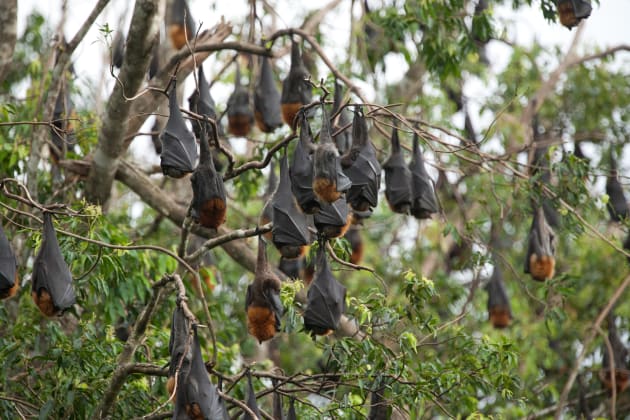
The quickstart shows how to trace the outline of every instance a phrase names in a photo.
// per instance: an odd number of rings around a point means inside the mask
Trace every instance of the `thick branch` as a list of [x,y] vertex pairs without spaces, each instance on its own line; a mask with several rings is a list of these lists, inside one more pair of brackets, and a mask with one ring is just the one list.
[[0,3],[0,84],[2,84],[5,76],[9,71],[17,38],[17,0],[6,0]]
[[131,103],[126,97],[135,95],[142,83],[151,59],[153,44],[159,29],[159,23],[161,19],[159,11],[165,9],[160,3],[166,0],[139,0],[135,5],[129,32],[124,61],[117,82],[109,99],[99,134],[98,144],[95,151],[92,168],[86,184],[86,197],[92,202],[106,204],[110,196],[112,185],[120,157],[125,150],[124,141]]

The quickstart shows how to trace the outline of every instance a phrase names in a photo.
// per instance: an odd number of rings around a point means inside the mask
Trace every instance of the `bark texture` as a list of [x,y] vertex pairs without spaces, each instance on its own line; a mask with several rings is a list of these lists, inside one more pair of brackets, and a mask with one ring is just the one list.
[[0,4],[0,87],[4,80],[4,79],[10,68],[17,38],[17,0],[3,0]]

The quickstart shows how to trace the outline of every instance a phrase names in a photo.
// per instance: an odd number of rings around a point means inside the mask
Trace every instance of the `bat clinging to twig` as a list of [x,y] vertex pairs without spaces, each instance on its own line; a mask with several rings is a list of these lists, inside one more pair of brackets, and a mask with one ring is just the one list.
[[311,130],[307,119],[303,112],[300,115],[300,131],[299,140],[294,150],[290,169],[291,183],[292,191],[298,204],[305,214],[314,214],[322,207],[317,199],[313,190],[313,171],[312,154],[313,150]]
[[528,238],[528,249],[525,262],[525,273],[529,273],[535,280],[544,281],[553,277],[555,273],[555,235],[552,229],[547,222],[542,205],[535,212]]
[[430,218],[432,213],[436,213],[438,210],[437,202],[432,182],[426,170],[422,154],[419,145],[419,136],[414,132],[413,143],[413,152],[412,159],[409,165],[409,169],[411,173],[411,214],[418,219]]
[[494,271],[488,283],[485,288],[488,293],[488,300],[487,307],[490,321],[495,328],[503,328],[508,327],[512,319],[511,309],[509,299],[504,285],[502,272],[497,264],[495,263]]
[[254,99],[255,113],[255,118],[258,128],[265,133],[270,133],[282,125],[280,98],[280,94],[276,86],[270,61],[268,57],[260,57],[260,76],[256,86]]
[[236,66],[236,70],[234,90],[228,100],[227,108],[228,122],[228,131],[235,136],[247,136],[251,130],[254,117],[253,113],[250,107],[249,92],[247,88],[241,84],[241,80],[240,68],[237,61]]
[[10,298],[16,294],[19,288],[19,278],[17,268],[17,262],[9,241],[5,234],[2,226],[0,223],[0,299]]
[[411,208],[411,172],[405,163],[400,144],[397,127],[393,127],[391,138],[391,153],[387,160],[384,162],[383,167],[385,171],[385,195],[390,208],[394,212],[404,214],[408,214]]
[[292,39],[291,56],[291,63],[289,72],[283,83],[281,98],[281,105],[283,120],[287,125],[292,126],[296,114],[301,107],[311,102],[312,96],[312,90],[311,86],[307,80],[309,76],[300,53],[299,45]]

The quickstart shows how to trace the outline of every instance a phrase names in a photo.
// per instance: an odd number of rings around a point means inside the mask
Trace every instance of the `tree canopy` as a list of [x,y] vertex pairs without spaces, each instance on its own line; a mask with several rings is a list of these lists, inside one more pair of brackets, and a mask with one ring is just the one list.
[[[599,50],[583,46],[582,35],[600,6],[587,0],[332,1],[312,11],[299,4],[289,14],[281,1],[243,2],[240,19],[201,21],[202,1],[136,0],[125,12],[108,0],[97,0],[88,15],[78,16],[62,1],[58,23],[32,10],[22,33],[17,33],[17,0],[0,3],[0,359],[0,413],[9,418],[394,418],[616,418],[630,412],[628,343],[630,320],[628,297],[630,248],[626,145],[630,137],[630,78],[626,43]],[[546,43],[519,44],[497,10],[533,10],[559,31],[571,26],[572,42],[565,50]],[[76,63],[102,53],[111,64],[97,71],[101,85],[81,85]],[[73,55],[95,25],[100,34],[91,54]],[[505,49],[506,66],[496,67],[487,49],[494,45]],[[484,86],[487,96],[468,96],[471,85]],[[400,80],[390,80],[392,65],[402,66]],[[102,13],[119,18],[101,25]]]

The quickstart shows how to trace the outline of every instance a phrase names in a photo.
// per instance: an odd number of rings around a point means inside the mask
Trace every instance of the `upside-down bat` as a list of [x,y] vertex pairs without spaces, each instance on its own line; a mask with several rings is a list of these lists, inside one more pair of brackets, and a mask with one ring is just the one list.
[[504,284],[503,275],[498,265],[495,263],[493,274],[485,287],[488,295],[487,307],[490,321],[495,328],[504,328],[510,325],[512,318],[510,303]]
[[[620,338],[615,325],[615,316],[609,313],[608,322],[608,339],[612,348],[615,371],[615,385],[617,393],[623,392],[629,385],[630,373],[628,369],[628,350],[623,344]],[[605,387],[610,391],[612,390],[612,377],[610,369],[610,358],[608,348],[604,343],[602,350],[603,355],[602,368],[599,373],[600,379]]]
[[178,389],[176,395],[176,401],[174,411],[173,419],[178,420],[198,420],[219,419],[223,419],[223,412],[219,395],[216,387],[210,382],[202,356],[197,331],[197,326],[193,324],[193,334],[191,346],[188,350],[191,355],[190,365],[189,369],[181,369],[178,376]]
[[75,143],[75,135],[71,118],[75,117],[74,104],[70,96],[69,88],[66,82],[63,82],[58,96],[55,103],[52,122],[54,127],[51,127],[51,140],[54,147],[50,147],[51,155],[54,162],[58,163],[60,159],[64,158],[67,151],[67,146]]
[[301,279],[304,277],[305,265],[305,258],[303,257],[298,258],[294,259],[289,259],[281,257],[278,265],[278,269],[282,272],[288,277],[292,279]]
[[261,343],[274,337],[276,332],[280,330],[280,319],[283,313],[283,307],[279,297],[281,282],[268,264],[266,252],[266,244],[263,238],[259,236],[258,247],[258,253],[254,281],[247,287],[246,301],[247,323],[249,333],[255,337]]
[[19,277],[17,269],[17,261],[15,255],[12,250],[10,243],[4,232],[2,225],[0,223],[0,299],[10,298],[16,294],[19,288]]
[[[198,71],[198,90],[196,90],[188,97],[189,109],[193,112],[214,121],[218,124],[214,101],[210,94],[210,89],[203,71],[203,66],[200,65]],[[196,137],[200,139],[202,126],[205,126],[207,134],[213,129],[212,124],[203,122],[196,120],[192,120],[192,125],[193,131]]]
[[[277,179],[275,171],[275,166],[273,161],[271,161],[269,167],[270,171],[268,179],[268,184],[263,196],[264,205],[261,214],[259,221],[259,225],[263,226],[273,221],[273,214],[271,202],[271,198],[273,195],[277,187]],[[264,234],[265,239],[272,241],[272,236],[271,232],[269,232]]]
[[[190,335],[190,325],[184,314],[183,310],[178,304],[173,312],[172,319],[171,328],[168,348],[170,357],[168,377],[166,386],[169,397],[174,393],[176,383],[175,378],[177,372],[189,371],[192,358]],[[175,395],[173,401],[178,401]]]
[[[225,400],[222,396],[220,399],[221,410],[222,412],[222,419],[225,420],[230,420],[230,418],[225,402]],[[222,379],[223,378],[219,377],[217,387],[219,391],[223,391],[222,388]]]
[[[255,414],[258,419],[262,419],[259,408],[257,404],[256,398],[256,394],[254,390],[252,382],[251,371],[248,370],[247,375],[248,383],[247,402],[247,407]],[[252,420],[254,419],[248,412],[244,412],[243,420]]]
[[281,254],[286,258],[296,258],[303,255],[306,251],[307,246],[310,242],[310,234],[308,230],[306,216],[299,208],[291,190],[291,181],[288,168],[286,150],[280,162],[280,177],[278,187],[271,200],[273,225],[272,230],[272,241]]
[[125,45],[125,41],[124,36],[121,31],[117,31],[112,41],[112,65],[117,68],[120,69],[122,66],[124,58]]
[[[531,168],[531,175],[536,175],[540,172],[540,183],[543,185],[549,185],[551,182],[551,172],[548,154],[549,146],[538,146],[537,143],[541,142],[538,118],[537,114],[534,118],[532,123],[534,136],[533,141],[534,150]],[[558,228],[561,222],[561,218],[558,212],[553,206],[551,199],[543,194],[542,200],[542,204],[546,219],[550,226],[554,228]]]
[[[334,133],[349,124],[350,122],[346,108],[341,109],[343,97],[343,89],[341,84],[335,79],[335,85],[333,107],[331,114],[333,118],[332,124],[332,132]],[[345,129],[334,136],[335,143],[340,154],[345,154],[350,148],[352,144],[352,135],[350,130]],[[334,114],[338,114],[336,118]]]
[[547,222],[543,208],[541,206],[535,211],[528,238],[528,249],[525,262],[525,273],[529,273],[535,280],[544,281],[553,277],[555,272],[555,235],[552,229]]
[[287,413],[286,420],[297,420],[297,417],[295,407],[295,399],[293,398],[290,399],[289,409]]
[[292,126],[295,117],[299,109],[303,106],[311,102],[312,96],[312,90],[311,86],[307,80],[309,76],[300,53],[299,45],[292,39],[291,56],[291,63],[289,72],[283,83],[281,98],[281,102],[282,116],[284,121],[287,125]]
[[322,125],[320,133],[319,144],[317,145],[313,154],[313,181],[312,188],[317,198],[321,201],[332,203],[339,199],[343,193],[350,189],[352,184],[350,180],[342,171],[340,159],[337,149],[331,137],[329,117],[324,107],[322,107]]
[[349,228],[352,219],[348,208],[348,204],[344,196],[341,196],[340,198],[331,204],[324,202],[319,212],[313,215],[314,224],[319,234],[328,239],[337,238],[343,236]]
[[315,272],[315,277],[308,290],[307,295],[307,306],[303,316],[305,328],[310,331],[314,335],[327,335],[338,328],[341,316],[345,312],[346,306],[346,288],[338,282],[331,272],[326,256],[325,245],[325,241],[319,242]]
[[392,131],[391,140],[391,153],[387,160],[382,164],[385,171],[385,195],[390,208],[394,212],[404,214],[408,214],[411,208],[411,173],[405,162],[401,147],[397,129],[395,126]]
[[240,65],[236,61],[236,73],[235,78],[234,91],[228,99],[227,107],[228,123],[228,132],[236,136],[247,136],[251,129],[254,118],[254,115],[250,107],[249,92],[247,88],[241,84]]
[[309,123],[304,113],[300,113],[300,131],[299,140],[294,150],[290,170],[292,192],[298,204],[304,213],[308,214],[312,214],[320,210],[321,205],[317,199],[313,190],[313,172],[312,153],[313,149],[312,140],[312,135]]
[[[275,391],[273,392],[272,409],[273,407],[272,415],[275,420],[284,420],[284,416],[282,410],[282,396],[279,392]],[[272,387],[276,390],[278,386],[278,379],[272,377]]]
[[179,108],[176,91],[176,81],[174,78],[172,84],[169,94],[169,117],[166,125],[160,134],[160,138],[162,145],[162,150],[160,155],[161,161],[161,167],[164,174],[174,178],[180,178],[187,174],[194,171],[198,155],[196,142],[193,133],[189,131],[185,124],[183,117]]
[[351,254],[349,260],[352,264],[359,264],[362,258],[364,250],[364,246],[359,226],[353,223],[346,232],[344,237],[349,241],[351,248]]
[[191,217],[205,227],[215,229],[225,222],[226,218],[226,197],[222,175],[216,171],[204,127],[202,129],[200,141],[201,145],[201,152],[199,164],[195,170],[191,178],[193,192]]
[[385,400],[384,394],[385,392],[385,387],[383,386],[376,389],[371,392],[370,405],[370,410],[368,414],[368,420],[386,420],[390,418],[389,410],[389,406]]
[[35,303],[43,314],[50,317],[61,314],[76,302],[70,269],[64,260],[58,243],[52,221],[51,213],[45,211],[43,215],[43,223],[42,244],[33,264],[32,285],[32,297]]
[[360,107],[356,107],[354,115],[352,129],[352,146],[348,152],[341,158],[341,164],[344,172],[352,182],[352,184],[346,195],[347,200],[354,211],[371,213],[371,209],[377,205],[378,201],[378,192],[380,187],[381,173],[381,167],[377,159],[375,149],[368,137],[368,130],[366,120]]
[[265,133],[270,133],[283,124],[281,116],[280,95],[275,82],[270,61],[268,57],[260,57],[260,74],[259,79],[256,85],[254,98],[255,116],[256,124],[261,131]]
[[592,8],[590,0],[557,0],[557,8],[558,14],[561,24],[570,29],[573,27],[578,25],[581,20],[589,17],[592,11]]
[[432,213],[436,213],[438,210],[437,202],[432,182],[426,170],[422,154],[419,145],[419,136],[414,132],[413,143],[413,150],[412,159],[409,165],[409,169],[411,173],[411,214],[418,219],[423,219],[430,218]]
[[615,222],[619,222],[627,218],[630,214],[630,209],[624,193],[623,188],[617,178],[618,174],[615,160],[611,157],[611,170],[606,182],[606,192],[609,196],[609,200],[607,204],[607,208],[610,215],[611,220]]
[[167,25],[170,39],[173,46],[176,50],[180,49],[189,41],[195,37],[196,25],[189,8],[186,0],[174,0],[169,14],[167,14],[168,18]]

